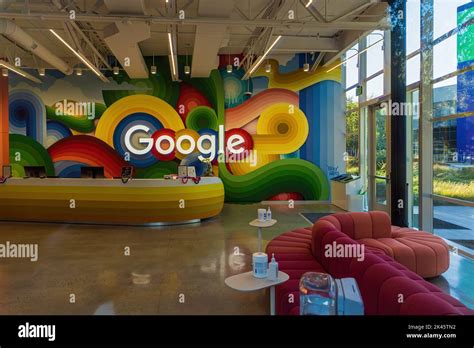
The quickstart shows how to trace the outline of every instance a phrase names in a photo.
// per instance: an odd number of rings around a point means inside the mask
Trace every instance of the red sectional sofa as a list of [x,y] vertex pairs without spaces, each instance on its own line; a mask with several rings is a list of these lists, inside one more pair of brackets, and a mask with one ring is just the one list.
[[409,228],[401,228],[397,226],[392,226],[390,218],[387,213],[379,211],[372,212],[340,213],[327,216],[321,219],[330,223],[337,229],[358,242],[364,244],[368,249],[379,251],[392,258],[412,271],[425,278],[436,277],[446,271],[449,267],[449,248],[443,239],[427,232],[414,230]]
[[362,295],[366,315],[474,315],[474,311],[467,308],[463,304],[399,263],[382,251],[366,247],[363,260],[359,257],[326,257],[324,252],[326,244],[358,244],[358,242],[339,230],[329,221],[324,218],[317,221],[312,228],[299,229],[284,233],[271,241],[267,246],[266,251],[270,258],[273,252],[281,270],[289,274],[290,280],[276,287],[276,313],[282,315],[299,315],[299,279],[306,272],[312,271],[329,273],[335,278],[351,277],[356,279]]

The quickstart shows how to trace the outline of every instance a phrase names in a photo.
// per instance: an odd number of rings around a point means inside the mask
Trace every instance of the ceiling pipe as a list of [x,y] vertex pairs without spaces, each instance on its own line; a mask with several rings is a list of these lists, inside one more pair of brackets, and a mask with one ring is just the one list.
[[[197,25],[202,24],[225,25],[229,27],[267,27],[278,28],[286,30],[293,29],[302,29],[315,30],[319,29],[336,30],[373,30],[378,29],[382,30],[391,28],[388,23],[381,23],[380,20],[374,21],[340,21],[333,23],[322,23],[314,21],[281,20],[267,19],[245,20],[237,20],[226,18],[214,18],[204,17],[194,18],[186,17],[185,19],[147,16],[145,15],[112,15],[76,14],[76,21],[99,22],[144,22],[152,24],[166,24]],[[0,18],[9,18],[33,20],[50,20],[69,21],[68,15],[57,13],[31,13],[27,14],[15,12],[0,12]]]
[[2,34],[22,47],[27,50],[34,54],[55,68],[56,68],[66,75],[72,74],[73,70],[67,63],[60,58],[55,55],[50,51],[39,43],[17,25],[11,21],[4,19],[0,19],[0,34]]

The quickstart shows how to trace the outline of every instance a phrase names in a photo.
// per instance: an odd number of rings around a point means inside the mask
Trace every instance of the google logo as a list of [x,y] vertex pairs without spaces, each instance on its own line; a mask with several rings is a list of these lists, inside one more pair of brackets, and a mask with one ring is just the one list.
[[[176,150],[185,155],[192,154],[196,149],[202,154],[198,156],[200,161],[207,159],[214,160],[217,152],[216,147],[218,144],[219,154],[223,154],[225,148],[227,153],[238,155],[245,151],[245,147],[246,139],[240,134],[232,134],[225,139],[225,133],[223,124],[219,126],[218,136],[206,134],[202,135],[196,140],[189,135],[183,134],[176,139],[172,136],[167,134],[162,134],[155,139],[149,134],[150,128],[144,125],[137,125],[132,127],[126,132],[124,140],[126,149],[133,154],[138,155],[143,155],[147,154],[155,148],[158,153],[164,155],[168,155]],[[144,148],[136,148],[131,141],[133,135],[138,132],[142,133],[145,132],[149,136],[138,138],[138,143],[144,145]],[[188,146],[183,146],[184,143]]]

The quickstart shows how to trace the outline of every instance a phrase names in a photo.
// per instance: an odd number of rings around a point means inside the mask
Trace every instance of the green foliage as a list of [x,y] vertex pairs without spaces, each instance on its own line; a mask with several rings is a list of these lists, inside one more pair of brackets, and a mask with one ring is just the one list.
[[[350,99],[347,99],[346,104],[346,149],[348,156],[346,163],[346,172],[351,174],[358,175],[359,173],[359,155],[360,151],[359,146],[359,113],[357,109],[358,104]],[[347,113],[350,110],[354,110],[353,112]]]
[[[451,198],[474,201],[474,168],[467,168],[457,169],[441,164],[435,164],[433,167],[433,193],[439,195]],[[419,193],[418,176],[418,166],[417,162],[414,166],[413,189],[415,197],[418,197]],[[418,199],[416,199],[414,204],[418,204]]]

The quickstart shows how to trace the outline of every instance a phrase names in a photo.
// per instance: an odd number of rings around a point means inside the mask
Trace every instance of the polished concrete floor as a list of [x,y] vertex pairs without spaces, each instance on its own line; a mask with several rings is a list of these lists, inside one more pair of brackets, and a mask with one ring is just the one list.
[[[242,293],[229,288],[223,283],[226,277],[251,269],[251,255],[257,248],[257,230],[247,224],[255,217],[259,204],[248,205],[226,204],[221,216],[197,224],[162,227],[144,227],[0,222],[0,243],[14,243],[39,244],[39,255],[37,263],[26,259],[0,258],[0,314],[269,314],[269,295],[264,291]],[[272,205],[273,216],[279,221],[276,225],[263,231],[264,245],[275,236],[288,230],[309,225],[298,213],[305,212],[336,212],[338,208],[322,204],[305,204],[291,209],[284,205]],[[456,259],[456,266],[437,281],[444,288],[470,305],[474,304],[472,286],[474,268],[461,259]],[[466,272],[468,278],[460,279],[458,271]]]

